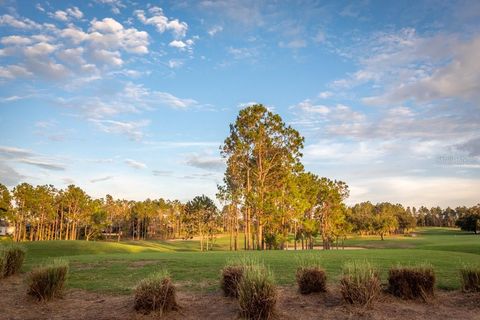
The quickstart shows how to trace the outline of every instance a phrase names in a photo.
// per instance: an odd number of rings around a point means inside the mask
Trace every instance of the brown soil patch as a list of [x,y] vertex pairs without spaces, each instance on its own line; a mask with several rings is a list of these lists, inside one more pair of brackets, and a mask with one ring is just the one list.
[[[439,291],[434,298],[427,303],[406,301],[384,294],[381,300],[370,309],[364,309],[347,305],[342,300],[338,287],[331,288],[325,293],[302,295],[293,287],[280,287],[277,308],[277,318],[297,320],[316,319],[370,319],[374,320],[409,319],[417,320],[424,319],[480,319],[480,293],[468,293]],[[23,276],[19,275],[0,280],[0,319],[90,319],[94,320],[113,319],[153,319],[159,316],[155,314],[145,315],[137,313],[133,308],[133,294],[128,296],[115,296],[99,294],[75,289],[68,290],[63,298],[44,303],[38,302],[27,295]],[[179,287],[178,298],[180,310],[165,314],[163,319],[239,319],[237,303],[235,299],[223,297],[220,291],[212,293],[192,293],[183,291]]]

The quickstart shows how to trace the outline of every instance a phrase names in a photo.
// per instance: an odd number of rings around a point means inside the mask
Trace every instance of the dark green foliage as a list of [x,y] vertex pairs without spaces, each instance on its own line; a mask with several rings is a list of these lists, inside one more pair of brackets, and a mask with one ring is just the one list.
[[277,299],[277,294],[273,276],[270,270],[259,264],[244,265],[244,273],[238,288],[238,297],[241,314],[245,319],[271,319],[274,315],[275,307]]
[[416,299],[420,298],[424,300],[434,295],[435,283],[436,277],[433,268],[428,266],[421,266],[419,267],[396,267],[389,270],[388,287],[389,292],[398,297],[405,299]]
[[[476,212],[469,212],[464,215],[457,220],[455,224],[463,230],[466,231],[470,231],[475,233],[476,235],[480,230],[480,213],[477,212],[479,211],[477,208]],[[473,208],[469,210],[473,210]]]
[[16,244],[8,245],[2,249],[0,249],[0,278],[4,278],[15,274],[19,272],[23,264],[25,255],[25,249],[21,246]]
[[466,266],[460,270],[460,271],[462,287],[462,291],[467,292],[480,292],[480,267]]
[[62,295],[69,269],[68,263],[62,259],[55,259],[52,263],[41,266],[32,270],[29,274],[27,279],[28,285],[28,294],[29,294],[35,297],[39,300],[49,300]]
[[221,287],[225,296],[230,297],[238,297],[238,286],[243,276],[244,271],[242,266],[238,265],[228,265],[223,268],[222,272]]
[[176,290],[167,271],[162,271],[142,280],[135,289],[134,306],[135,310],[145,312],[143,313],[148,313],[152,311],[157,311],[161,313],[177,309],[178,305],[176,301]]
[[381,291],[380,281],[377,270],[372,267],[367,261],[362,262],[352,262],[344,265],[343,274],[341,281],[341,292],[344,299],[347,303],[367,306],[371,306],[378,297]]

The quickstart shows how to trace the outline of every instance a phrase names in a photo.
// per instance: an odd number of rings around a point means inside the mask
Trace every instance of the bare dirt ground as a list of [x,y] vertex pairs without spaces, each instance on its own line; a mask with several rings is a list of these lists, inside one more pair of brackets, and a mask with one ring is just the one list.
[[[385,294],[381,298],[371,309],[365,309],[348,305],[343,302],[338,288],[332,288],[326,293],[304,296],[299,294],[294,287],[280,287],[276,319],[293,319],[297,320],[310,319],[389,319],[413,319],[480,319],[480,294],[467,294],[459,292],[438,291],[435,298],[427,303],[420,302],[404,301]],[[23,276],[14,276],[0,281],[0,319],[92,319],[96,320],[111,319],[151,319],[160,318],[158,314],[141,315],[135,312],[133,308],[133,296],[113,296],[100,294],[73,289],[67,290],[63,298],[48,302],[38,302],[27,295]],[[233,299],[223,297],[219,291],[214,293],[190,293],[178,288],[178,301],[180,305],[180,310],[163,315],[162,319],[239,319],[237,302]]]

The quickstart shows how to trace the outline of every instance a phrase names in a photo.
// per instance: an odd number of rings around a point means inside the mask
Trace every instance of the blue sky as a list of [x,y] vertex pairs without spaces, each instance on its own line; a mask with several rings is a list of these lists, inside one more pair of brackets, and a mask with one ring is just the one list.
[[53,184],[60,188],[75,183],[97,198],[109,193],[116,197],[138,200],[157,197],[185,200],[202,193],[214,197],[217,183],[221,182],[224,166],[218,150],[241,106],[256,102],[265,104],[305,136],[304,162],[307,169],[319,175],[346,181],[351,190],[350,203],[369,200],[398,202],[408,205],[446,206],[473,205],[479,202],[480,174],[480,1],[151,1],[106,0],[86,1],[26,1],[0,0],[0,181],[11,187],[24,180],[33,184]]

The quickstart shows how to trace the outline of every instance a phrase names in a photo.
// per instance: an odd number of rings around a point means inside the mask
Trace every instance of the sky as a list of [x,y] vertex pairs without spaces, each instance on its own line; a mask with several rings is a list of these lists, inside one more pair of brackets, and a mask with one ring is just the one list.
[[70,1],[0,0],[0,183],[12,187],[19,183],[52,184],[61,189],[74,183],[96,198],[110,194],[115,197],[136,200],[159,198],[187,200],[202,193],[214,198],[225,168],[219,149],[240,109],[252,103],[262,103],[306,137],[303,161],[306,169],[319,175],[345,181],[350,187],[349,204],[365,201],[402,203],[406,206],[470,206],[480,202],[480,1],[251,1],[247,0],[153,1],[108,0]]

